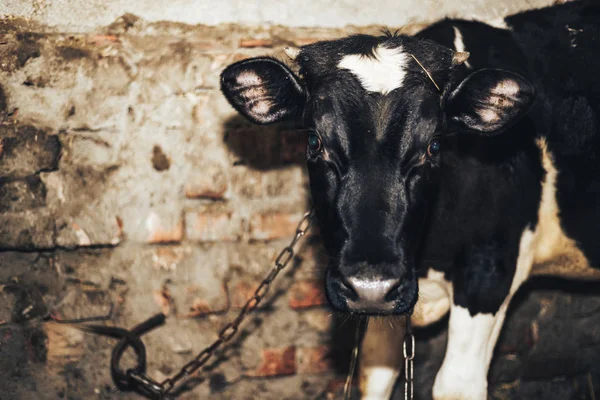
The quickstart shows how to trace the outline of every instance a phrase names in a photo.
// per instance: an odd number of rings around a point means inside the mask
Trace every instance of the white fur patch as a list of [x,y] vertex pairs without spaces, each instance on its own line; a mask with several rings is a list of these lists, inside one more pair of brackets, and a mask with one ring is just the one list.
[[373,52],[373,57],[355,54],[344,56],[338,64],[339,69],[347,69],[356,76],[367,91],[386,94],[402,86],[406,72],[405,68],[409,57],[403,50],[402,46],[390,48],[380,45]]
[[[454,45],[457,52],[465,52],[467,51],[465,47],[462,34],[458,28],[453,26],[454,34],[455,34]],[[465,61],[464,65],[468,68],[472,68],[468,61]]]
[[477,314],[472,317],[467,309],[456,305],[451,307],[448,337],[448,342],[444,361],[436,377],[433,392],[433,400],[485,400],[487,396],[487,376],[494,349],[504,322],[508,306],[512,297],[524,281],[529,277],[533,261],[533,254],[535,234],[527,227],[522,234],[520,242],[515,274],[507,297],[495,314]]
[[493,27],[501,29],[510,29],[505,20],[504,17],[499,17],[501,18],[498,18],[486,21],[487,24]]
[[413,326],[422,327],[429,325],[438,321],[450,310],[450,283],[446,281],[443,273],[430,268],[426,278],[419,278],[419,298],[414,311],[411,317],[411,322]]
[[533,274],[552,275],[573,278],[600,278],[600,270],[591,267],[586,257],[578,247],[576,242],[567,236],[561,227],[560,212],[556,198],[556,182],[559,172],[555,165],[552,155],[549,150],[545,139],[539,139],[537,144],[542,154],[542,164],[546,173],[542,186],[542,196],[538,212],[538,223],[536,227],[534,244],[531,250],[534,259]]
[[433,399],[438,400],[487,400],[487,374],[489,362],[488,357],[490,342],[490,335],[493,330],[495,317],[490,314],[478,314],[472,317],[467,309],[453,304],[450,317],[447,348],[443,364],[436,377],[433,389]]
[[[399,374],[399,370],[388,367],[380,366],[367,368],[364,371],[364,375],[365,383],[362,389],[363,391],[361,398],[361,400],[389,400],[391,396],[394,384]],[[403,339],[399,338],[397,339],[401,341]]]

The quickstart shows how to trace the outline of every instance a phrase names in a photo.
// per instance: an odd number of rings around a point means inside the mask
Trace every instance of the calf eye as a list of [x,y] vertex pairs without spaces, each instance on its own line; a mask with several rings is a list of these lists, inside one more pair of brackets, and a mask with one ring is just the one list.
[[308,146],[311,151],[316,152],[320,151],[322,146],[322,144],[321,140],[317,134],[312,134],[312,133],[308,135]]
[[427,148],[427,155],[431,157],[435,156],[440,153],[439,152],[441,147],[439,140],[435,139],[433,139],[429,144]]

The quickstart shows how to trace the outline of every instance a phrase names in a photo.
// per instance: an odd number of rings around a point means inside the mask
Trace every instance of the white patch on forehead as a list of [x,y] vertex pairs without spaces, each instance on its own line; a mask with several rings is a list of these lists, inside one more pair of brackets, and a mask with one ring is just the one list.
[[[467,51],[464,43],[462,34],[458,28],[454,26],[453,25],[454,35],[455,33],[454,45],[457,52],[465,52]],[[472,68],[468,61],[465,61],[464,64],[467,68]]]
[[409,57],[403,50],[402,46],[390,48],[380,45],[373,50],[373,56],[368,56],[356,54],[348,55],[344,56],[338,64],[339,69],[347,69],[356,76],[367,91],[386,94],[402,86],[406,72],[405,68]]

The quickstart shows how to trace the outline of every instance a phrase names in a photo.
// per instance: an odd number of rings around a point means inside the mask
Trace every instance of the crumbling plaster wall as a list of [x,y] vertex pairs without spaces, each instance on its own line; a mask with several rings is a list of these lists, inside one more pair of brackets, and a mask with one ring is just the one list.
[[[305,136],[289,126],[254,127],[237,116],[218,91],[218,74],[227,64],[250,56],[268,54],[282,57],[283,45],[298,45],[358,32],[379,32],[379,26],[356,28],[300,28],[223,24],[213,27],[172,22],[149,22],[128,13],[104,27],[106,15],[96,11],[92,19],[90,10],[123,10],[110,1],[95,9],[83,3],[66,14],[55,11],[64,2],[42,2],[3,4],[3,10],[33,18],[8,18],[0,22],[0,356],[0,399],[130,398],[134,395],[112,395],[108,363],[113,342],[47,320],[105,315],[113,308],[109,324],[130,327],[160,311],[168,315],[167,325],[144,337],[149,353],[148,373],[159,380],[172,374],[213,339],[258,284],[279,251],[288,242],[301,215],[309,207],[304,159]],[[317,234],[304,243],[295,267],[278,281],[274,299],[262,308],[220,360],[179,398],[266,399],[336,398],[339,394],[354,332],[352,321],[339,320],[326,308],[320,280],[324,261]],[[517,392],[526,398],[543,398],[558,393],[586,398],[588,377],[598,387],[598,372],[592,361],[599,359],[598,336],[600,299],[593,286],[577,286],[565,295],[555,287],[525,296],[509,321],[491,376],[495,395],[513,398]],[[419,344],[418,391],[427,394],[443,352],[445,334],[442,325],[424,333]],[[184,4],[176,1],[159,14],[150,6],[135,11],[152,19],[184,19],[169,11]],[[289,25],[310,24],[308,19],[283,19]],[[278,21],[264,14],[258,19],[240,19],[251,22]],[[414,23],[403,28],[409,34],[422,26]]]
[[480,0],[458,1],[423,0],[413,1],[379,0],[366,3],[361,0],[313,0],[309,1],[289,0],[224,0],[217,3],[209,0],[176,0],[172,1],[132,0],[3,0],[0,4],[0,15],[4,14],[33,19],[39,23],[56,28],[60,31],[88,31],[110,24],[118,17],[126,13],[133,13],[149,21],[161,21],[165,20],[190,24],[202,24],[215,25],[225,23],[236,23],[257,25],[274,24],[296,27],[308,27],[313,26],[337,28],[353,25],[359,26],[374,25],[402,26],[414,23],[428,23],[448,16],[491,21],[496,21],[507,15],[523,10],[545,6],[558,1],[550,0]]

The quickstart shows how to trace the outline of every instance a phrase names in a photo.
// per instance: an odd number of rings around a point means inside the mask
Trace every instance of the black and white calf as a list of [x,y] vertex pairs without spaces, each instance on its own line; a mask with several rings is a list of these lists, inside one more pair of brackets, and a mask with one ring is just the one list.
[[[412,37],[390,34],[378,37],[361,35],[290,49],[300,74],[273,58],[253,58],[230,65],[222,74],[222,90],[233,106],[250,120],[261,125],[293,118],[309,131],[307,159],[313,202],[330,263],[326,275],[326,292],[333,308],[354,313],[399,315],[411,312],[414,323],[429,324],[450,311],[447,352],[433,389],[433,399],[487,399],[487,371],[510,299],[522,283],[533,274],[549,274],[581,279],[600,279],[600,246],[596,245],[600,232],[600,6],[576,2],[508,17],[504,29],[475,22],[447,19]],[[395,360],[387,367],[372,364],[363,368],[362,386],[364,398],[388,398],[398,371]],[[401,337],[385,325],[368,327],[366,342],[388,347],[382,338],[400,343]]]

